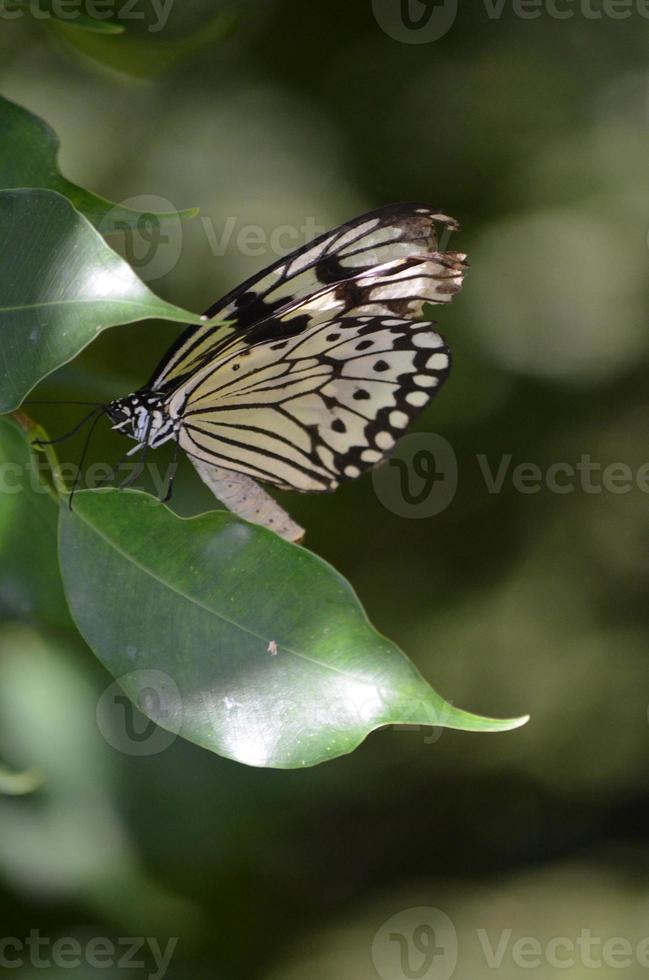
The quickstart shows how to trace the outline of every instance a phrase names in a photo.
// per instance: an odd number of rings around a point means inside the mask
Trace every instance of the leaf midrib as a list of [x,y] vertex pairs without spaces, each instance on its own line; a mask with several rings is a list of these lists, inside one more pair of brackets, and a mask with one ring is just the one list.
[[[214,610],[198,599],[177,588],[125,551],[86,517],[81,515],[86,524],[104,541],[125,559],[170,591],[202,609],[219,620],[256,638],[267,644],[271,638],[262,635],[242,624],[229,618],[222,613]],[[368,683],[367,681],[334,666],[320,661],[280,643],[279,649],[307,662],[353,680],[357,683]]]
[[96,297],[89,299],[78,299],[60,300],[14,306],[6,306],[0,307],[0,313],[18,312],[46,308],[75,305],[89,305],[94,303],[105,304],[127,305],[139,308],[148,308],[156,311],[153,316],[162,316],[161,310],[167,310],[182,314],[185,323],[188,315],[192,317],[197,316],[172,305],[165,304],[157,308],[149,301],[134,300],[117,298]]

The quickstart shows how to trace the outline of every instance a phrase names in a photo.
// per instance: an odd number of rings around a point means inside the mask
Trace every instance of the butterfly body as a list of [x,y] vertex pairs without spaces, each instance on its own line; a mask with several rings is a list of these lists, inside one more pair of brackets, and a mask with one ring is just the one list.
[[424,205],[397,205],[362,216],[325,235],[243,284],[208,310],[205,325],[189,328],[170,350],[144,388],[107,406],[114,428],[131,437],[142,450],[173,440],[184,450],[215,494],[237,513],[295,538],[295,526],[255,481],[302,492],[325,492],[375,466],[388,454],[408,424],[443,384],[450,370],[450,351],[431,321],[421,320],[424,304],[447,303],[460,288],[466,266],[464,254],[440,250],[438,232],[456,230],[454,220]]

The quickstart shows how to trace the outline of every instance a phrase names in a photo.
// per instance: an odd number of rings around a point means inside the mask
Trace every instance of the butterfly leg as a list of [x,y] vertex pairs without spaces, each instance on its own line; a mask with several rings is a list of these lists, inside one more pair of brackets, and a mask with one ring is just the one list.
[[149,445],[145,444],[138,462],[131,473],[118,485],[118,489],[125,489],[133,484],[145,470],[148,446]]
[[[133,470],[117,487],[118,490],[124,490],[132,485],[142,474],[146,465],[146,459],[149,445],[146,441],[142,449],[142,454],[139,459]],[[135,449],[140,448],[136,446]]]
[[143,441],[132,448],[127,454],[127,456],[133,455],[141,449],[142,451],[139,460],[131,474],[123,481],[118,485],[118,489],[124,489],[133,484],[144,471],[149,448],[149,437],[151,432],[153,420],[150,415],[144,434]]
[[163,496],[160,497],[160,503],[166,503],[172,498],[173,485],[178,466],[179,458],[179,445],[177,439],[174,444],[173,456],[168,473],[166,484],[166,490]]
[[96,487],[102,487],[108,484],[110,480],[114,480],[123,462],[128,458],[130,451],[126,451],[118,460],[112,468],[108,475],[97,481]]

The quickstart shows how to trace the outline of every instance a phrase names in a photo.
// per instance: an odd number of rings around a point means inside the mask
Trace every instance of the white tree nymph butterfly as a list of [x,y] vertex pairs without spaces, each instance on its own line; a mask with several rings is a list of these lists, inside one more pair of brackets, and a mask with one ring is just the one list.
[[389,206],[359,217],[326,234],[240,285],[208,310],[204,325],[188,327],[165,356],[147,385],[131,395],[113,401],[105,408],[116,429],[137,441],[132,453],[172,441],[189,456],[203,479],[224,504],[244,518],[264,525],[295,541],[303,532],[256,481],[284,489],[311,492],[329,491],[381,462],[410,422],[440,388],[450,371],[450,351],[431,321],[419,320],[425,304],[448,303],[461,286],[466,266],[464,253],[440,250],[439,233],[457,230],[453,219],[424,205]]

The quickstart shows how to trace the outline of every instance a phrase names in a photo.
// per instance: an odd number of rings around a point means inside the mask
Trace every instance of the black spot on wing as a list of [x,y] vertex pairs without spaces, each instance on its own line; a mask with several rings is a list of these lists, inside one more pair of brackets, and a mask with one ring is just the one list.
[[331,255],[317,262],[315,269],[315,273],[318,281],[324,285],[331,285],[335,283],[346,279],[358,273],[358,268],[351,266],[344,267],[336,255]]
[[272,316],[251,327],[246,339],[250,345],[266,341],[271,341],[281,337],[282,341],[301,334],[309,325],[309,316],[305,314],[300,314],[285,320]]

